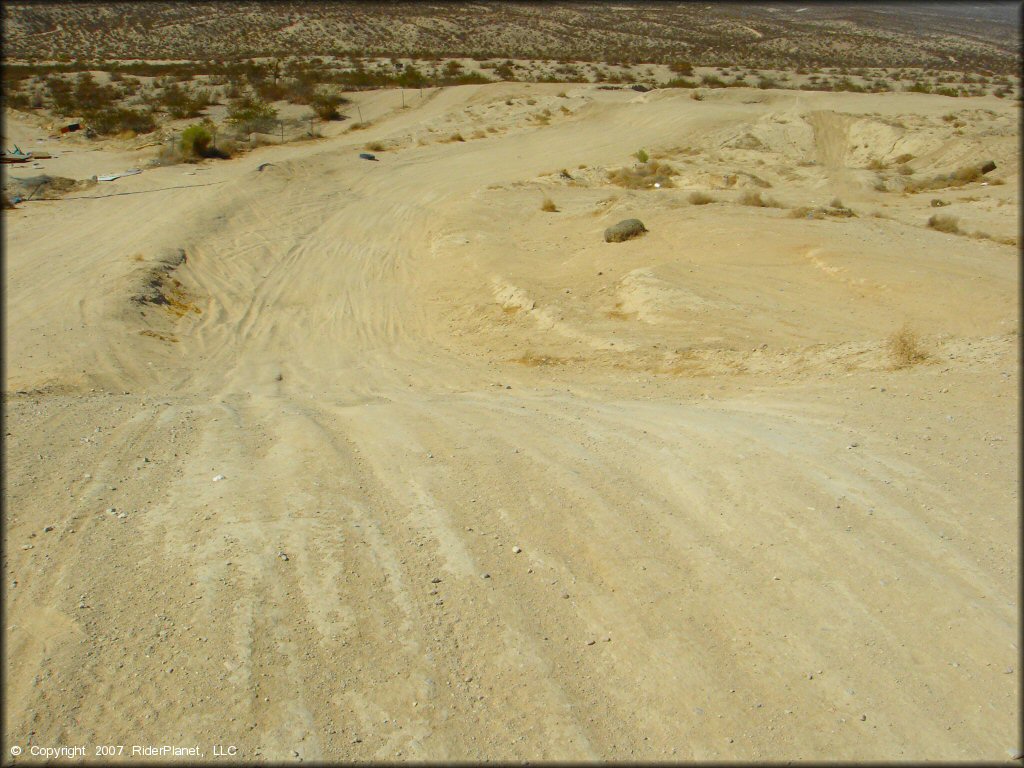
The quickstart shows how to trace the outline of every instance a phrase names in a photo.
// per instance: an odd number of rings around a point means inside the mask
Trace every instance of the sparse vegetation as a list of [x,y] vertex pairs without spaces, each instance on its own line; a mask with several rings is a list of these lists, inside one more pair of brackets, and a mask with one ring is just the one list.
[[762,193],[752,190],[746,190],[740,196],[738,202],[742,205],[758,207],[782,207],[777,201],[772,198],[764,196]]
[[541,206],[541,210],[545,212],[557,212],[558,208],[554,202],[549,196],[545,195],[542,202]]
[[888,350],[892,367],[896,369],[906,368],[929,359],[929,354],[922,348],[918,334],[905,325],[890,336],[887,342]]
[[604,235],[605,242],[620,242],[638,237],[642,235],[648,231],[640,220],[634,218],[621,221],[605,230]]
[[710,195],[702,191],[693,191],[688,197],[688,202],[694,205],[703,205],[715,202],[715,199]]
[[956,217],[945,214],[934,214],[928,219],[927,226],[937,231],[952,234],[962,234]]
[[649,160],[636,167],[615,169],[608,172],[607,177],[610,182],[618,186],[634,189],[650,189],[656,187],[669,187],[674,186],[672,178],[677,172],[668,164],[653,160]]

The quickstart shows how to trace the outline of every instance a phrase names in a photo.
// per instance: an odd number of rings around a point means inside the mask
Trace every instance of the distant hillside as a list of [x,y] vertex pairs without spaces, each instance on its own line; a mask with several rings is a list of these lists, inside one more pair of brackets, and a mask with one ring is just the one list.
[[803,4],[523,3],[216,2],[87,3],[13,2],[3,4],[6,58],[19,60],[84,59],[212,59],[290,55],[458,56],[667,63],[684,59],[698,64],[777,68],[840,66],[918,67],[1010,73],[1018,69],[1019,33],[1015,3],[885,4],[816,3],[811,0]]

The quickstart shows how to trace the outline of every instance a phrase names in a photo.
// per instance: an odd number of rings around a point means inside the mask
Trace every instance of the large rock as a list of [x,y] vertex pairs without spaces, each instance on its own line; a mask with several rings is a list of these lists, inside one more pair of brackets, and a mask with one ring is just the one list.
[[604,233],[604,238],[606,242],[620,242],[637,237],[648,231],[640,220],[634,218],[624,220],[606,229]]

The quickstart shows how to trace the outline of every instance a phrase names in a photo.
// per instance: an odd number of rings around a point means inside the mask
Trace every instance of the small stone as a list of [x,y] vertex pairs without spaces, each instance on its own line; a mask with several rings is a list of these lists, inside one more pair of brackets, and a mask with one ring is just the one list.
[[212,478],[213,483],[214,482],[218,482],[223,480],[226,479],[224,475],[220,474],[218,474]]
[[481,576],[481,578],[486,579],[490,579],[491,577],[489,573],[483,573]]
[[44,533],[48,532],[52,532],[55,529],[53,525],[49,525],[45,527],[44,527],[43,531]]
[[595,642],[592,638],[585,643],[589,646],[591,646],[595,644]]
[[519,546],[514,546],[512,549],[513,553],[518,554],[522,552],[522,550]]
[[569,599],[570,596],[568,592],[562,592],[560,596],[564,599]]
[[287,554],[283,552],[279,552],[278,556],[281,560],[286,561],[290,560]]
[[114,514],[117,510],[113,507],[111,507],[104,510],[109,514]]
[[860,719],[863,723],[864,720],[865,722],[867,718],[866,714],[861,714]]
[[431,583],[436,584],[441,583],[441,579],[437,577],[436,577],[432,579],[431,578]]

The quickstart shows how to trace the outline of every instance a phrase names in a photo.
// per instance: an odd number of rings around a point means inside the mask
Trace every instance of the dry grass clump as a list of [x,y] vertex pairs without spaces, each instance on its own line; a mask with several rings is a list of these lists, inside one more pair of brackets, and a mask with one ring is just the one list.
[[738,202],[742,205],[757,207],[782,207],[777,201],[770,197],[765,196],[759,192],[751,190],[746,190],[740,196]]
[[710,195],[701,191],[693,191],[688,197],[689,202],[694,205],[703,205],[715,202],[715,199]]
[[460,132],[452,133],[447,139],[443,140],[448,143],[457,142],[464,142],[466,141]]
[[959,226],[957,217],[945,214],[934,214],[928,219],[927,226],[930,228],[942,232],[952,234],[963,234]]
[[608,172],[608,180],[619,186],[634,189],[649,189],[654,188],[656,183],[659,187],[673,187],[672,177],[677,173],[669,164],[660,162],[656,160],[650,160],[632,168],[620,168]]
[[382,142],[378,141],[368,142],[364,147],[365,149],[372,152],[384,152],[387,148]]
[[[790,218],[807,218],[820,220],[828,217],[839,218],[850,218],[858,216],[854,211],[841,205],[841,204],[828,207],[821,207],[801,206],[791,209],[789,215]],[[834,203],[839,201],[833,200]]]
[[911,329],[905,325],[889,337],[887,344],[890,358],[893,368],[898,369],[905,368],[928,359],[929,355],[921,346],[919,336]]
[[360,121],[350,124],[348,132],[362,130],[366,129],[370,127],[371,123],[370,121]]
[[541,210],[545,212],[558,212],[558,208],[554,202],[549,196],[545,195],[542,202],[541,206]]
[[904,191],[912,193],[931,190],[958,187],[978,181],[985,175],[981,166],[968,166],[947,174],[940,174],[924,179],[908,179],[903,187]]

